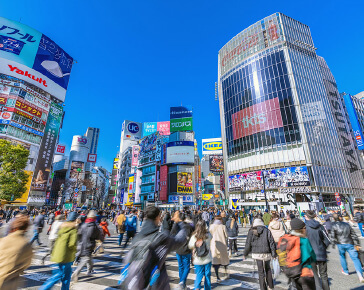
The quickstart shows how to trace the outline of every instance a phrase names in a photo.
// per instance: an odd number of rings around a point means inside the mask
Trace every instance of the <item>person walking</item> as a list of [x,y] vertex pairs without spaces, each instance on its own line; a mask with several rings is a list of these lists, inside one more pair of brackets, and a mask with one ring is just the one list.
[[256,261],[258,269],[260,289],[265,290],[267,289],[267,284],[270,289],[273,289],[274,287],[272,272],[270,265],[270,260],[277,257],[276,250],[276,245],[272,234],[269,229],[267,229],[262,219],[256,218],[253,222],[253,226],[249,230],[246,242],[243,257],[244,261],[248,255],[248,254],[252,253],[252,258]]
[[118,244],[120,247],[123,239],[123,238],[125,230],[125,224],[126,218],[124,213],[126,212],[123,210],[121,210],[121,211],[116,220],[117,220],[117,224],[119,235]]
[[208,228],[209,225],[209,221],[210,217],[208,212],[207,211],[203,211],[202,216],[202,220],[204,220],[207,225]]
[[78,282],[78,276],[83,267],[87,264],[87,275],[90,276],[93,272],[93,264],[92,253],[94,249],[96,244],[96,240],[102,240],[102,236],[101,231],[102,231],[96,223],[96,215],[95,211],[91,210],[88,214],[84,224],[82,224],[78,230],[79,242],[81,243],[80,254],[81,259],[78,265],[71,278],[74,282]]
[[44,226],[44,218],[45,210],[42,210],[35,218],[33,223],[34,227],[34,233],[33,237],[30,242],[31,245],[34,241],[38,241],[37,242],[40,247],[42,244],[39,239],[39,235],[42,231]]
[[364,232],[363,228],[364,218],[363,214],[360,210],[359,208],[355,208],[354,211],[354,215],[353,219],[358,225],[359,231],[360,229],[361,237],[364,237]]
[[237,240],[239,229],[237,219],[235,216],[230,216],[230,217],[226,224],[226,228],[228,236],[229,248],[229,256],[230,258],[233,254],[234,253],[236,257],[238,255]]
[[103,232],[103,236],[104,238],[102,241],[101,239],[99,244],[94,251],[94,254],[98,254],[97,253],[100,249],[100,253],[104,253],[104,249],[103,244],[104,240],[108,234],[109,238],[111,236],[109,231],[108,228],[108,223],[106,218],[102,218],[100,223],[99,225],[101,228]]
[[53,274],[40,288],[40,290],[50,290],[60,279],[62,284],[61,289],[64,290],[68,290],[70,287],[72,268],[71,269],[72,264],[75,259],[77,243],[77,229],[75,221],[76,221],[78,214],[75,212],[71,212],[68,216],[67,221],[62,223],[58,232],[58,236],[54,244],[54,245],[51,257],[51,261],[56,263],[57,267]]
[[48,236],[51,230],[52,226],[52,225],[55,219],[55,217],[54,210],[53,210],[49,213],[47,223],[49,226],[47,233]]
[[342,217],[338,213],[333,215],[334,222],[332,226],[331,239],[333,243],[333,249],[337,245],[339,252],[342,269],[342,274],[349,275],[349,272],[345,255],[347,251],[352,260],[360,282],[364,284],[363,272],[361,264],[358,255],[358,251],[360,248],[360,243],[358,238],[352,227],[348,223],[344,222]]
[[44,266],[44,262],[46,258],[50,255],[51,255],[54,245],[55,242],[57,238],[59,229],[62,224],[64,221],[64,216],[62,215],[57,215],[57,217],[55,217],[55,221],[53,222],[52,227],[50,232],[49,237],[50,244],[48,253],[44,256],[42,258],[42,263]]
[[[330,244],[330,240],[326,233],[325,229],[319,222],[315,220],[316,215],[314,211],[310,210],[306,210],[306,234],[315,253],[316,257],[316,263],[313,263],[312,265],[315,281],[316,286],[322,284],[322,290],[330,290],[327,271],[327,248]],[[321,283],[319,282],[321,277]]]
[[279,218],[279,217],[276,213],[272,213],[272,218],[269,224],[268,228],[271,232],[273,236],[275,243],[277,244],[280,238],[281,237],[286,233],[282,222]]
[[130,215],[126,218],[125,225],[125,230],[127,234],[126,240],[124,244],[123,248],[126,248],[130,238],[134,238],[137,228],[137,224],[136,209],[133,209]]
[[219,274],[219,270],[220,266],[224,266],[225,273],[227,279],[229,276],[228,268],[229,262],[229,258],[227,248],[227,241],[226,243],[228,237],[225,224],[223,225],[221,216],[216,216],[214,222],[210,227],[210,232],[212,236],[211,247],[210,246],[212,257],[212,264],[214,268],[217,279],[217,283],[221,281]]
[[196,278],[194,284],[194,289],[200,289],[202,280],[205,276],[204,285],[204,290],[211,290],[211,269],[212,257],[210,248],[212,237],[210,233],[207,230],[206,224],[204,220],[199,220],[195,226],[195,230],[190,239],[188,246],[192,251],[193,255],[193,262],[196,274]]
[[140,211],[139,216],[140,226],[141,228],[144,218],[144,212],[142,211]]
[[331,213],[326,213],[326,212],[324,209],[322,212],[323,215],[324,225],[328,234],[331,235],[332,223],[331,221],[332,215]]
[[15,218],[10,226],[10,234],[0,240],[0,290],[14,289],[18,289],[19,277],[30,265],[33,254],[32,247],[29,243],[26,234],[29,224],[29,217],[21,215]]
[[289,213],[287,216],[287,222],[286,220],[285,225],[287,233],[289,233],[291,230],[291,220],[296,217],[295,216],[293,213]]
[[162,231],[164,231],[169,234],[172,228],[173,224],[173,220],[171,218],[171,214],[168,212],[166,212],[163,219],[162,226]]
[[244,208],[242,208],[242,210],[240,212],[240,222],[242,226],[246,227],[248,223],[248,215],[246,213]]
[[268,209],[265,209],[265,212],[262,217],[263,221],[265,226],[268,227],[270,222],[272,218],[271,213],[270,215]]

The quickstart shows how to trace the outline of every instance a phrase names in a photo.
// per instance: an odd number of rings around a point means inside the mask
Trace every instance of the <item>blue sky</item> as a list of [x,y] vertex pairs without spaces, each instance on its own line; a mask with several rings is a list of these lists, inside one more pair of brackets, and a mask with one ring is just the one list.
[[97,164],[111,170],[113,158],[118,150],[122,121],[126,119],[143,122],[148,121],[164,121],[169,119],[169,107],[181,104],[194,106],[194,127],[201,152],[201,138],[221,137],[218,104],[214,99],[214,84],[217,79],[217,57],[219,49],[234,36],[253,23],[275,12],[281,12],[310,26],[317,53],[325,58],[335,77],[340,91],[355,94],[364,90],[363,56],[364,38],[362,16],[364,1],[246,1],[228,0],[220,1],[208,0],[164,1],[154,0],[132,1],[116,0],[112,1],[76,0],[51,1],[47,0],[0,0],[1,16],[24,23],[42,32],[55,41],[77,61],[73,68],[66,98],[66,114],[60,141],[70,147],[73,135],[85,133],[88,126],[101,128]]

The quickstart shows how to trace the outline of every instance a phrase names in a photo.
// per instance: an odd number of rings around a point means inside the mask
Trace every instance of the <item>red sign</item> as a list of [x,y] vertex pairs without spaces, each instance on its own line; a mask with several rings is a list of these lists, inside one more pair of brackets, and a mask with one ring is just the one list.
[[167,201],[168,199],[167,195],[168,191],[168,166],[166,165],[164,165],[160,167],[160,192],[159,197],[160,201]]
[[220,175],[220,189],[223,190],[225,189],[224,175]]
[[138,164],[138,160],[140,148],[138,145],[134,145],[133,147],[132,145],[132,155],[131,166],[137,166]]
[[157,130],[160,134],[161,135],[170,135],[170,121],[167,121],[163,122],[158,122],[157,125]]
[[0,96],[0,104],[5,105],[7,101],[7,98],[2,96]]
[[5,119],[9,119],[11,116],[11,114],[7,112],[3,112],[5,113],[2,113],[2,118]]
[[253,105],[242,110],[232,115],[233,134],[234,140],[260,132],[266,131],[271,129],[283,127],[283,123],[278,98],[276,98],[257,104]]
[[90,162],[95,163],[97,159],[97,154],[93,154],[89,153],[88,155],[87,162]]
[[65,153],[65,149],[66,147],[67,146],[63,145],[58,144],[57,146],[56,153],[60,154],[64,154]]
[[19,100],[17,100],[15,104],[15,108],[16,107],[35,116],[40,117],[42,116],[42,112],[39,110],[30,106],[23,102]]

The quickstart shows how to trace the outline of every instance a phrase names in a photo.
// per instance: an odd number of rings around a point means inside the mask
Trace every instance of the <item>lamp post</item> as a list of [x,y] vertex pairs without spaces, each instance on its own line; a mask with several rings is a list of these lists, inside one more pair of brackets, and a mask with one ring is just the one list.
[[264,169],[262,172],[263,180],[262,178],[263,182],[263,189],[264,195],[266,206],[266,207],[268,210],[268,211],[270,210],[269,205],[267,198],[265,184],[265,175],[266,171]]

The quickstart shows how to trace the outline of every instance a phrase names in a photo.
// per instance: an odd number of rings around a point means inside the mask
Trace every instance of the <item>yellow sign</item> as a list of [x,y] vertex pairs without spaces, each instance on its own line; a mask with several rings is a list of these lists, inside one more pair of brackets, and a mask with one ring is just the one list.
[[235,209],[236,210],[238,206],[237,204],[238,200],[236,200],[234,201],[233,199],[231,200],[233,209]]
[[21,197],[15,200],[14,202],[21,203],[27,203],[27,201],[30,189],[32,179],[33,175],[33,171],[25,171],[27,170],[23,171],[29,175],[28,180],[26,186],[26,190]]
[[213,196],[213,194],[202,194],[202,200],[210,200]]
[[206,143],[203,145],[203,149],[209,151],[222,150],[222,142],[220,141],[216,142],[210,142]]
[[178,193],[193,194],[193,188],[192,173],[182,172],[178,172],[177,177],[177,191]]
[[114,158],[113,167],[113,169],[118,169],[118,166],[119,158]]

